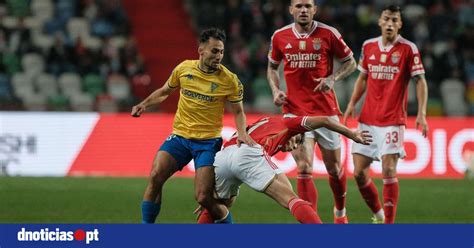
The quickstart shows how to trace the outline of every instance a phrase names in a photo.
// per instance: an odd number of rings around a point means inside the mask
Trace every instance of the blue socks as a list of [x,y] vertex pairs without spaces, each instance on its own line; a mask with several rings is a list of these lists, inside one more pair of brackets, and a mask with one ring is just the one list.
[[142,211],[142,223],[145,224],[153,224],[155,221],[159,213],[161,208],[161,204],[157,204],[153,202],[149,201],[142,201],[141,207]]
[[233,220],[232,215],[230,211],[228,211],[228,215],[227,213],[226,217],[221,220],[216,220],[215,223],[218,224],[233,224]]

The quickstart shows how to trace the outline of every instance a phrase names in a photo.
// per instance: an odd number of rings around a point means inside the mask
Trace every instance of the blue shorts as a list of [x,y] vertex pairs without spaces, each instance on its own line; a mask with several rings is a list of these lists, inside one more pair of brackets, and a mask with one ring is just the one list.
[[214,162],[215,154],[221,150],[222,142],[222,138],[216,138],[204,140],[197,140],[187,139],[178,135],[171,134],[162,145],[159,150],[168,152],[170,154],[175,158],[178,163],[178,169],[181,170],[194,158],[194,166],[196,170],[201,167],[208,166],[213,166]]

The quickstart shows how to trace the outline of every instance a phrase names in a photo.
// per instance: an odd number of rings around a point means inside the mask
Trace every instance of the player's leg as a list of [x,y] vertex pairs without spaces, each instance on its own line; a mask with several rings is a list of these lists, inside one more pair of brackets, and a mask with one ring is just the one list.
[[291,152],[296,162],[297,166],[297,192],[300,198],[306,201],[310,202],[314,210],[317,211],[317,206],[318,194],[312,177],[313,167],[312,168],[313,162],[314,150],[315,142],[314,137],[307,137],[308,131],[305,135],[303,144],[299,145],[297,149],[296,149]]
[[[329,184],[333,193],[334,203],[334,223],[339,224],[345,224],[349,222],[346,214],[345,201],[346,203],[347,181],[345,172],[342,167],[340,158],[341,154],[341,141],[340,134],[329,130],[325,128],[320,128],[315,130],[316,136],[316,140],[321,151],[323,161],[329,176]],[[329,118],[331,118],[336,121],[340,121],[336,115]]]
[[399,158],[399,154],[387,154],[382,156],[382,163],[383,185],[383,197],[384,201],[385,223],[388,224],[393,224],[395,220],[398,201],[399,195],[399,185],[398,180],[396,176],[396,167]]
[[396,168],[399,158],[405,158],[405,153],[403,145],[404,143],[404,134],[405,126],[390,126],[388,127],[383,127],[384,141],[381,147],[382,166],[383,182],[383,193],[385,217],[385,224],[393,224],[395,220],[399,194],[399,184],[396,175]]
[[333,194],[334,202],[334,223],[339,224],[347,224],[348,220],[345,206],[347,190],[347,181],[345,172],[341,165],[340,158],[341,153],[340,148],[333,150],[327,149],[319,145],[322,154],[322,158],[329,176],[329,184]]
[[[207,209],[203,208],[199,214],[198,213],[197,222],[199,224],[214,224],[215,222],[214,218],[211,215]],[[236,199],[236,196],[234,196],[229,199],[218,199],[221,203],[225,205],[228,209],[232,206]]]
[[353,154],[354,172],[354,177],[360,193],[369,208],[370,208],[374,215],[374,223],[383,223],[384,218],[384,214],[379,198],[378,190],[370,177],[369,171],[371,163],[373,162],[373,159],[369,157],[359,154],[355,153]]
[[186,146],[185,139],[177,135],[171,134],[162,145],[155,158],[143,199],[142,206],[142,223],[154,223],[160,211],[161,207],[162,188],[167,179],[177,171],[182,169],[187,164],[188,164],[192,157],[191,153]]
[[197,168],[195,178],[195,198],[198,203],[206,209],[208,210],[213,219],[219,222],[232,223],[232,219],[231,215],[226,206],[213,197],[215,175],[213,166],[202,166]]
[[154,223],[160,211],[161,207],[162,190],[163,186],[167,179],[177,171],[177,163],[173,156],[171,156],[168,152],[164,151],[159,151],[154,159],[153,166],[152,170],[148,179],[148,183],[145,190],[143,198],[142,207],[142,223]]
[[282,174],[276,174],[273,180],[267,187],[264,192],[265,194],[269,196],[282,206],[290,210],[291,214],[301,223],[306,224],[322,224],[321,220],[317,214],[313,209],[310,203],[301,199],[295,194],[289,181],[285,174],[281,173]]
[[193,155],[196,170],[195,175],[195,199],[199,204],[209,211],[210,215],[215,219],[217,223],[232,223],[232,216],[229,210],[220,202],[214,198],[215,173],[213,163],[214,165],[216,153],[220,150],[222,143],[222,138],[215,138],[217,139],[212,139],[200,141],[193,141],[191,144],[191,148]]

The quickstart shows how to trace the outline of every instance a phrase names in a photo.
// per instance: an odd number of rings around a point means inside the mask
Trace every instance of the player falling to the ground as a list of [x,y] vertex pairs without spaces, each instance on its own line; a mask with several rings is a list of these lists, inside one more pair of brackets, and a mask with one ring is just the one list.
[[[243,182],[255,190],[264,193],[273,199],[283,207],[289,209],[294,218],[301,223],[321,223],[320,218],[309,202],[303,200],[296,196],[286,175],[269,158],[280,151],[291,151],[300,143],[302,135],[309,130],[323,127],[342,134],[361,144],[367,144],[371,143],[371,137],[367,132],[353,131],[329,117],[315,116],[301,116],[293,118],[273,117],[261,119],[248,127],[248,133],[259,145],[252,147],[243,145],[239,148],[236,143],[238,138],[234,137],[224,145],[224,149],[217,153],[215,161],[216,175],[216,196],[230,208],[238,194],[240,186]],[[207,211],[202,211],[198,219],[198,223],[213,223],[213,219],[209,215]]]
[[166,99],[173,90],[180,88],[180,96],[171,134],[162,145],[156,155],[142,202],[142,223],[154,223],[161,209],[162,189],[164,184],[169,177],[189,163],[194,158],[195,174],[195,198],[198,203],[207,209],[218,222],[232,223],[231,214],[225,206],[217,202],[213,197],[214,181],[214,156],[221,148],[222,143],[221,132],[225,101],[231,102],[232,111],[234,115],[239,141],[249,145],[256,144],[246,133],[246,119],[242,105],[243,93],[243,87],[237,76],[220,64],[224,54],[225,34],[220,30],[213,28],[202,31],[200,36],[199,45],[199,60],[186,60],[176,67],[165,84],[132,109],[131,116],[139,116],[148,106],[160,103]]
[[[383,9],[378,21],[382,35],[364,42],[358,67],[360,71],[352,96],[344,115],[345,121],[354,111],[354,107],[365,91],[366,93],[365,101],[359,119],[359,129],[368,131],[373,135],[374,141],[370,146],[353,145],[352,150],[355,168],[354,175],[362,196],[374,214],[374,223],[394,223],[399,195],[399,186],[396,174],[397,161],[405,156],[403,144],[407,113],[407,88],[411,78],[415,80],[418,105],[418,112],[416,120],[416,128],[421,125],[423,136],[427,135],[428,125],[426,120],[427,90],[427,85],[424,75],[425,71],[416,45],[402,37],[399,33],[402,26],[402,20],[400,7],[391,5]],[[369,177],[369,167],[373,160],[382,160],[383,188],[383,208],[379,201],[377,188]]]

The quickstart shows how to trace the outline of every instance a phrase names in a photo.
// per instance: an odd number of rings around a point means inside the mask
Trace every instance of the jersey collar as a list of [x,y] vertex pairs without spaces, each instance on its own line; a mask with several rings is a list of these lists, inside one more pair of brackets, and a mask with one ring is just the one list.
[[292,30],[297,39],[301,39],[308,38],[316,29],[318,25],[318,22],[313,20],[312,23],[312,27],[308,33],[299,33],[296,28],[296,24],[294,22],[292,25]]
[[389,52],[399,41],[402,37],[401,35],[398,35],[394,41],[395,42],[390,43],[386,46],[383,46],[382,40],[382,36],[379,36],[378,41],[378,46],[380,51],[383,52]]

